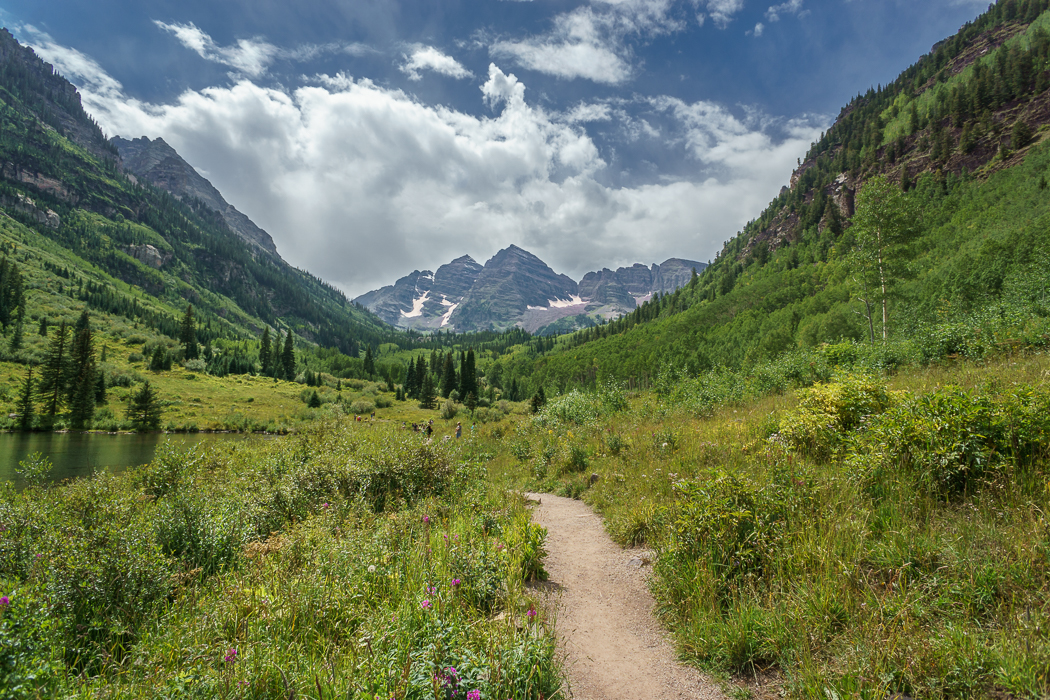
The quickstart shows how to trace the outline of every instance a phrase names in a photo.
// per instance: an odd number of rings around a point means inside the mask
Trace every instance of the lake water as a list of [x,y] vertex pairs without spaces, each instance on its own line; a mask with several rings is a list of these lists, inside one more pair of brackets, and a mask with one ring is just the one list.
[[246,439],[246,434],[165,434],[155,433],[114,435],[90,433],[0,433],[0,483],[11,480],[19,487],[23,485],[20,477],[15,471],[20,461],[36,451],[50,458],[54,468],[50,476],[56,481],[74,477],[89,476],[102,469],[116,472],[151,462],[157,446],[166,441],[188,446],[198,443],[207,444],[221,440]]

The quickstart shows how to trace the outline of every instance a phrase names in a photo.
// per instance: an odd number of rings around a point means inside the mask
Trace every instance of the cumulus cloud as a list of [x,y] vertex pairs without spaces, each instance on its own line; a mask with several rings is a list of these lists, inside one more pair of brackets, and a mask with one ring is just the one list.
[[409,47],[411,54],[402,54],[405,62],[398,68],[408,75],[410,80],[418,81],[422,79],[421,70],[429,70],[447,76],[459,79],[473,77],[473,73],[460,64],[457,60],[433,47],[420,44],[414,44]]
[[[527,100],[526,85],[492,63],[478,95],[479,116],[440,105],[429,105],[402,91],[344,74],[320,75],[298,89],[262,86],[244,76],[231,85],[186,91],[170,104],[152,104],[133,99],[89,57],[49,42],[37,50],[81,86],[85,105],[110,135],[162,137],[224,193],[225,198],[270,232],[284,258],[355,295],[388,283],[413,269],[433,268],[465,252],[482,261],[512,242],[537,254],[557,270],[578,278],[588,270],[679,257],[706,259],[770,200],[787,180],[796,159],[827,123],[788,122],[745,110],[741,117],[715,103],[633,98],[612,105],[580,103],[566,113],[549,112]],[[693,174],[625,188],[601,184],[607,164],[584,126],[593,121],[612,122],[654,140],[653,146],[687,152]]]
[[706,0],[707,15],[713,20],[718,27],[724,29],[732,19],[734,15],[743,9],[743,0]]
[[788,0],[778,5],[770,6],[767,10],[765,14],[768,21],[773,22],[779,21],[783,15],[790,14],[794,14],[800,16],[805,16],[809,11],[803,9],[803,0]]
[[755,37],[759,37],[763,34],[765,27],[763,23],[759,22],[755,26],[749,33],[754,35]]
[[504,39],[493,42],[489,49],[495,57],[512,59],[525,68],[567,79],[582,78],[605,84],[619,84],[629,80],[633,73],[631,64],[632,54],[626,40],[634,36],[648,37],[683,30],[685,23],[673,16],[671,0],[594,0],[593,4],[554,16],[552,30],[545,34],[516,40]]

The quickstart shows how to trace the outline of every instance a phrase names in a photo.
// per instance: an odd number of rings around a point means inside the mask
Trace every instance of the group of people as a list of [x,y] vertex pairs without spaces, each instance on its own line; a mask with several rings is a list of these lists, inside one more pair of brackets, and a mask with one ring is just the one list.
[[[434,430],[433,425],[434,421],[431,419],[424,423],[415,423],[411,424],[411,429],[417,433],[423,433],[428,437],[432,436]],[[462,423],[457,421],[455,433],[455,438],[458,439],[462,436]],[[403,421],[402,426],[404,428],[408,428],[407,424]],[[449,439],[447,435],[445,439]]]

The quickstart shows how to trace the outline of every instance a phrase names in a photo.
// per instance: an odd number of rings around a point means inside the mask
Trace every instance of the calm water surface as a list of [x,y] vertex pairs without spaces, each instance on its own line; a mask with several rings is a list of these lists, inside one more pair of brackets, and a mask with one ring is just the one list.
[[71,433],[0,433],[0,483],[9,480],[22,487],[22,480],[16,472],[19,462],[35,451],[49,457],[54,467],[51,476],[55,481],[74,477],[89,476],[102,469],[117,472],[150,462],[158,446],[166,441],[185,446],[201,443],[206,445],[219,441],[244,439],[249,436],[238,434],[122,434],[118,435]]

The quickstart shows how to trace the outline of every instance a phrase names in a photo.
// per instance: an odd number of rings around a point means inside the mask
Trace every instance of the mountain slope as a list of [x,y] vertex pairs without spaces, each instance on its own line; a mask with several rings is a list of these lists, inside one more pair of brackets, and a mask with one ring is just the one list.
[[[182,202],[155,187],[137,185],[124,174],[117,152],[83,110],[75,89],[5,31],[0,34],[0,203],[8,215],[76,254],[86,272],[90,268],[144,290],[168,307],[178,309],[191,302],[199,307],[197,317],[241,338],[259,333],[264,325],[285,325],[306,339],[354,353],[360,343],[411,342],[327,284],[242,241],[219,213],[197,198]],[[123,291],[108,289],[95,296],[96,303],[123,309],[131,302]],[[155,322],[167,329],[170,320]]]
[[[891,84],[855,97],[805,158],[788,187],[749,225],[729,242],[694,284],[618,321],[578,333],[540,360],[522,359],[509,373],[564,386],[601,376],[645,380],[668,368],[695,373],[719,367],[752,367],[790,350],[843,341],[869,342],[856,250],[859,241],[851,225],[858,195],[873,177],[884,176],[905,192],[904,201],[917,212],[913,242],[900,250],[900,274],[890,280],[888,335],[924,358],[943,353],[1028,337],[1029,318],[1040,318],[1050,279],[1050,199],[1047,195],[1050,106],[1050,2],[1004,0],[918,61]],[[881,319],[874,319],[875,336],[882,337]]]
[[115,135],[110,141],[116,147],[125,168],[136,177],[172,194],[178,199],[198,199],[214,210],[220,213],[231,230],[247,243],[279,258],[274,242],[267,232],[261,229],[245,215],[229,204],[212,184],[204,178],[161,138],[151,141],[145,136],[130,141]]

